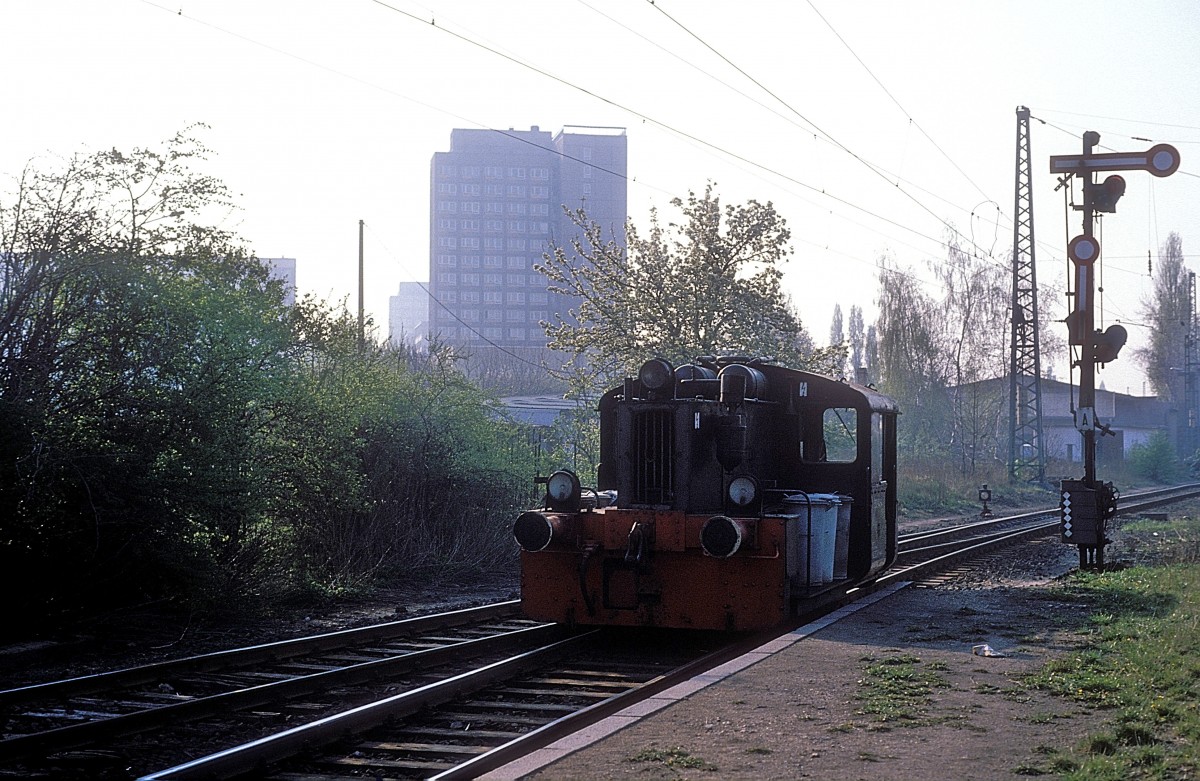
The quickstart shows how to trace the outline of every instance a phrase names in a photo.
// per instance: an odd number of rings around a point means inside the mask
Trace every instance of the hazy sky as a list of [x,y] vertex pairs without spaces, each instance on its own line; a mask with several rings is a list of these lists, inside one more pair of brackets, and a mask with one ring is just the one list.
[[[827,339],[833,304],[862,306],[872,319],[880,254],[917,268],[944,255],[949,222],[972,249],[1005,264],[1011,251],[1016,107],[1027,104],[1038,121],[1033,130],[1038,277],[1062,294],[1066,240],[1080,231],[1077,214],[1067,216],[1046,158],[1079,151],[1082,131],[1098,130],[1103,151],[1141,151],[1158,142],[1174,143],[1183,155],[1182,169],[1167,180],[1128,172],[1128,192],[1104,227],[1104,316],[1130,324],[1131,344],[1141,340],[1140,305],[1150,288],[1145,262],[1171,230],[1180,232],[1192,266],[1200,243],[1200,5],[1191,0],[1068,2],[1062,0],[717,2],[708,0],[423,0],[2,0],[0,15],[8,72],[0,87],[5,117],[0,156],[3,189],[31,158],[157,144],[194,121],[212,126],[202,137],[216,153],[208,170],[228,182],[242,208],[228,220],[259,255],[297,257],[300,289],[356,306],[357,221],[366,221],[367,306],[386,333],[387,299],[402,281],[428,279],[429,162],[456,126],[557,130],[569,124],[628,128],[630,217],[643,225],[652,204],[670,214],[669,200],[714,181],[725,201],[772,200],[791,227],[795,252],[786,277],[806,325],[821,344]],[[1110,389],[1141,393],[1142,375],[1127,354],[1099,375]]]

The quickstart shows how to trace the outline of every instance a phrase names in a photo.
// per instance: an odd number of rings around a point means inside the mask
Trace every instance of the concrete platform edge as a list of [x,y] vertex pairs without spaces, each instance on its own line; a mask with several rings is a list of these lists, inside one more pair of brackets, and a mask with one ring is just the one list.
[[607,737],[649,715],[678,702],[705,688],[720,682],[734,674],[788,648],[808,636],[907,587],[910,582],[898,582],[768,642],[756,649],[646,700],[631,706],[588,727],[526,756],[480,776],[484,781],[514,781],[557,761],[570,754]]

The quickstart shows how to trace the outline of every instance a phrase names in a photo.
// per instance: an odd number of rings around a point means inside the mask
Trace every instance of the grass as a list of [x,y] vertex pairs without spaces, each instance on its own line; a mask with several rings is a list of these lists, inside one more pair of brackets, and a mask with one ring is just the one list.
[[1103,729],[1082,737],[1079,743],[1047,756],[1044,764],[1020,766],[1019,771],[1052,773],[1073,781],[1115,781],[1127,779],[1189,779],[1200,775],[1200,667],[1200,558],[1195,555],[1200,523],[1194,518],[1182,518],[1163,528],[1161,521],[1132,523],[1122,531],[1138,535],[1157,535],[1170,541],[1158,558],[1166,563],[1105,572],[1076,574],[1064,586],[1059,600],[1089,611],[1083,624],[1084,642],[1074,653],[1053,660],[1025,680],[1025,684],[1109,714]]
[[926,710],[934,690],[949,685],[939,673],[947,668],[942,663],[924,664],[919,657],[909,654],[893,654],[885,657],[864,657],[863,677],[859,681],[860,691],[854,696],[861,704],[858,712],[873,719],[875,726],[919,726],[926,723]]
[[717,771],[717,766],[699,757],[693,756],[687,751],[679,747],[663,749],[648,747],[628,759],[632,762],[659,763],[672,768],[685,769],[695,769],[707,771]]

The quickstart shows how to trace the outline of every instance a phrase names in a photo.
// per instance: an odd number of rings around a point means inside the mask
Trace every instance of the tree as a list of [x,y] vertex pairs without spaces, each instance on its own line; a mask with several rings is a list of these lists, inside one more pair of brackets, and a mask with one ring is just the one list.
[[1180,370],[1186,365],[1185,349],[1192,322],[1192,313],[1190,297],[1191,279],[1185,265],[1181,236],[1173,231],[1160,248],[1158,262],[1154,271],[1151,298],[1143,303],[1142,317],[1150,326],[1148,344],[1135,350],[1134,355],[1143,367],[1154,391],[1159,395],[1177,403],[1185,400],[1184,375]]
[[952,445],[958,457],[962,474],[972,473],[979,458],[988,455],[995,456],[1001,414],[1006,406],[1004,397],[996,391],[985,391],[979,381],[1004,376],[1008,367],[1006,349],[1010,334],[1005,326],[1010,300],[1008,291],[1009,271],[1000,264],[966,253],[955,239],[950,239],[946,260],[929,264],[944,291],[941,308],[942,342],[946,366],[944,373],[955,392],[951,393],[952,415]]
[[829,341],[829,346],[834,347],[842,345],[846,340],[843,325],[843,315],[840,304],[835,303],[831,321]]
[[604,386],[631,374],[650,356],[660,355],[674,361],[686,361],[698,355],[737,353],[770,357],[799,365],[820,366],[829,352],[813,351],[812,342],[781,289],[782,266],[790,254],[790,230],[771,204],[752,200],[741,206],[721,205],[711,182],[701,197],[691,192],[686,200],[675,198],[671,204],[682,212],[682,222],[663,225],[656,210],[652,212],[648,232],[644,234],[631,223],[626,228],[628,250],[602,236],[601,227],[589,221],[583,209],[567,212],[583,237],[572,241],[572,249],[555,246],[537,267],[548,279],[549,289],[575,303],[569,314],[543,324],[552,349],[565,352],[572,360],[577,379],[592,387]]
[[848,337],[850,352],[850,377],[856,377],[858,368],[864,368],[864,347],[865,337],[863,316],[861,307],[852,304],[849,316]]
[[864,355],[865,365],[868,369],[868,378],[873,380],[876,376],[878,371],[879,357],[877,326],[873,324],[867,328],[864,341]]
[[0,526],[0,588],[12,595],[8,627],[51,619],[57,614],[164,597],[192,609],[242,608],[299,592],[333,593],[368,583],[378,575],[410,573],[417,568],[480,567],[511,560],[513,548],[502,518],[525,502],[533,480],[533,453],[514,425],[495,420],[494,399],[464,378],[453,355],[435,349],[423,356],[361,344],[357,322],[350,314],[307,299],[286,307],[282,284],[230,234],[206,224],[207,213],[230,208],[223,185],[191,169],[205,159],[203,147],[183,133],[159,148],[80,156],[50,170],[26,170],[12,199],[0,204]]
[[950,437],[946,375],[940,340],[942,328],[940,303],[924,293],[917,278],[911,273],[892,268],[886,258],[880,261],[877,333],[878,337],[878,365],[872,368],[882,389],[897,400],[905,416],[900,432],[900,444],[906,451],[932,454],[943,452]]

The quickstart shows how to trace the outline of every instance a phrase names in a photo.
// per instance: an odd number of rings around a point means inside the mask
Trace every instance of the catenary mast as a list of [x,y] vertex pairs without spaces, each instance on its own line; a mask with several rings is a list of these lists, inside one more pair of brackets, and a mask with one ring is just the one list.
[[1045,478],[1040,384],[1041,372],[1040,363],[1034,229],[1029,112],[1028,107],[1018,106],[1017,111],[1017,132],[1013,251],[1009,408],[1009,479],[1042,483]]

